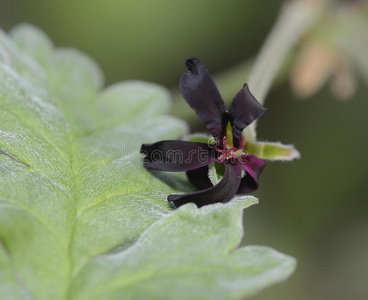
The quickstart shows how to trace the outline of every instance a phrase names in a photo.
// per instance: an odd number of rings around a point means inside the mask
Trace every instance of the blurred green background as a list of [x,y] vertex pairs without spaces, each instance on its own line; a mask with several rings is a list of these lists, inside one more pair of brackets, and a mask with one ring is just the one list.
[[[244,217],[245,233],[243,244],[257,244],[269,246],[298,258],[298,269],[288,281],[268,289],[251,299],[258,300],[291,300],[368,299],[367,277],[368,273],[368,225],[366,195],[368,191],[367,179],[368,129],[366,123],[368,108],[368,90],[359,76],[357,80],[358,90],[350,100],[343,102],[336,100],[326,86],[306,101],[301,101],[294,95],[286,78],[278,83],[267,97],[265,104],[269,109],[258,124],[258,139],[294,144],[302,155],[302,159],[290,163],[270,162],[262,175],[260,189],[255,195],[260,198],[260,204],[247,210]],[[199,56],[213,75],[255,57],[277,17],[283,1],[279,0],[230,0],[191,0],[183,1],[155,0],[88,0],[53,0],[0,0],[0,27],[6,31],[18,23],[29,22],[39,27],[48,34],[58,47],[74,47],[88,54],[100,65],[105,75],[107,85],[123,80],[138,79],[159,83],[175,91],[180,75],[186,70],[184,62],[187,57]],[[195,118],[188,120],[193,130],[205,131],[199,121]],[[174,111],[178,116],[182,112]]]

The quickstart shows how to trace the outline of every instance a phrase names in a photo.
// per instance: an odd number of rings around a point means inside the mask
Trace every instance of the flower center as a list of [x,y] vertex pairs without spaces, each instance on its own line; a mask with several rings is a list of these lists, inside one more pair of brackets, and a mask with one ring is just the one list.
[[232,158],[236,158],[238,157],[237,148],[235,147],[228,148],[228,146],[226,143],[226,137],[224,137],[223,140],[223,149],[215,148],[215,150],[222,154],[219,156],[219,160],[222,164],[226,160]]

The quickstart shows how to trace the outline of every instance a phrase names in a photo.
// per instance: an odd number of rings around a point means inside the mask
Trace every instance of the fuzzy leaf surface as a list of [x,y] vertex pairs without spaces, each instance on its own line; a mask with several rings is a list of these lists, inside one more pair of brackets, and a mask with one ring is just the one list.
[[[189,292],[187,299],[213,299],[213,295],[227,299],[234,299],[255,293],[262,288],[286,278],[293,271],[295,260],[265,247],[248,247],[234,250],[242,235],[242,209],[256,202],[252,197],[240,198],[228,205],[216,205],[198,210],[191,204],[173,212],[166,199],[168,194],[182,192],[191,188],[184,179],[163,173],[151,173],[143,168],[139,152],[142,143],[150,143],[163,139],[176,139],[187,132],[187,125],[182,121],[166,115],[170,108],[170,98],[166,89],[153,84],[136,81],[124,82],[103,89],[103,77],[98,67],[90,58],[73,49],[56,49],[45,34],[30,25],[22,25],[13,29],[8,35],[0,31],[0,295],[6,300],[19,299],[181,299],[181,291]],[[175,290],[168,293],[167,288],[176,282]]]

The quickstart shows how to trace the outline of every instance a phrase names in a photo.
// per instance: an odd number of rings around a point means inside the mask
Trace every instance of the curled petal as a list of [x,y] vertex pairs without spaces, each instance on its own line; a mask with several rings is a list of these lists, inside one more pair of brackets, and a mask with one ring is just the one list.
[[267,109],[262,106],[254,97],[251,93],[246,83],[241,90],[237,94],[234,98],[232,102],[228,111],[230,122],[233,128],[232,130],[233,134],[233,142],[235,147],[239,146],[241,136],[243,129],[264,114]]
[[179,86],[181,92],[184,98],[199,117],[203,121],[214,138],[221,142],[224,135],[224,117],[226,113],[225,105],[219,92],[210,74],[202,62],[196,58],[191,58],[185,62],[189,71],[183,74],[180,79]]
[[208,144],[195,142],[176,140],[165,140],[150,144],[143,144],[141,148],[141,153],[145,155],[143,162],[145,167],[151,169],[176,172],[192,170],[205,166],[217,160],[218,153],[212,148]]
[[191,202],[195,203],[198,207],[202,207],[202,206],[216,203],[221,202],[225,203],[230,201],[236,193],[239,187],[241,179],[241,165],[238,160],[232,160],[225,164],[225,171],[224,175],[218,184],[204,190],[187,194],[179,195],[168,195],[168,201],[172,201],[176,207],[178,207],[187,203]]
[[212,184],[208,176],[208,166],[205,166],[200,168],[188,171],[186,173],[189,180],[197,189],[201,190],[209,188],[213,185]]
[[253,192],[253,191],[257,190],[258,186],[258,179],[259,177],[266,165],[266,163],[262,160],[255,156],[248,154],[243,154],[239,159],[242,165],[246,171],[246,175],[242,178],[237,194],[241,194]]

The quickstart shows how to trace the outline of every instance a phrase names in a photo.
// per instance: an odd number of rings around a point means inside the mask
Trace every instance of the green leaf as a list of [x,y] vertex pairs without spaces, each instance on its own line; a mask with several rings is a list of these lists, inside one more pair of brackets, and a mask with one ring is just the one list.
[[72,299],[124,299],[235,299],[253,294],[271,283],[283,280],[295,267],[294,260],[267,247],[250,246],[234,250],[241,240],[242,232],[242,208],[235,203],[228,205],[216,205],[198,210],[192,204],[186,205],[172,214],[163,218],[148,229],[133,246],[128,249],[114,253],[102,255],[91,260],[75,279],[71,291]]
[[[102,72],[91,59],[73,49],[54,49],[52,43],[41,31],[28,25],[21,25],[12,30],[10,36],[0,31],[0,293],[4,299],[130,299],[175,299],[187,287],[191,289],[189,298],[212,299],[215,294],[231,299],[250,294],[287,277],[293,271],[295,260],[267,248],[250,247],[232,251],[242,236],[241,210],[258,201],[252,197],[240,198],[227,205],[215,205],[199,210],[190,204],[175,212],[166,199],[168,194],[192,189],[182,177],[164,173],[149,172],[143,168],[139,151],[141,144],[164,139],[178,138],[187,132],[187,125],[182,121],[166,115],[170,108],[170,97],[166,89],[156,85],[137,81],[119,83],[104,89]],[[175,284],[175,289],[169,293],[165,287]]]

